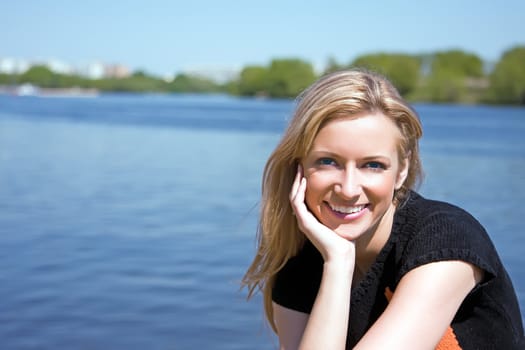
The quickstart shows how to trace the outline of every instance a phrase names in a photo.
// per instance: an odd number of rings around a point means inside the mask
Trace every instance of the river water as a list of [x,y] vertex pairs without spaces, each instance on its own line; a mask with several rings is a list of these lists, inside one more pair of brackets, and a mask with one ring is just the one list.
[[[263,321],[260,295],[246,303],[246,290],[239,290],[239,282],[255,250],[255,232],[262,167],[283,131],[293,106],[293,101],[245,99],[221,96],[177,95],[105,95],[95,98],[51,98],[0,96],[0,341],[3,349],[275,349],[275,339]],[[466,208],[487,228],[514,282],[522,310],[525,306],[525,236],[523,224],[525,195],[525,109],[508,107],[416,105],[426,132],[421,144],[426,179],[420,191],[425,196],[452,202]]]

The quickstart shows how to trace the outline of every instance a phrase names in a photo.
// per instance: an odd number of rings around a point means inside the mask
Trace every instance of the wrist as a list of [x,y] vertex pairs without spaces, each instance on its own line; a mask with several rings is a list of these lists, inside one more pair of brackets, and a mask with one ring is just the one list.
[[354,271],[355,265],[355,260],[351,258],[347,257],[348,258],[343,258],[331,259],[324,262],[323,269],[325,273],[342,274],[349,276],[352,276]]

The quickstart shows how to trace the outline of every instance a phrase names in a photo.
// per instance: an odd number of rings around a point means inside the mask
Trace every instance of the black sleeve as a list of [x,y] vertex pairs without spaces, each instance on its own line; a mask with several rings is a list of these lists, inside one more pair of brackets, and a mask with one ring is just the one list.
[[461,260],[477,266],[485,271],[485,282],[496,276],[499,264],[499,258],[493,245],[488,235],[480,223],[468,213],[462,209],[445,203],[435,202],[430,211],[429,215],[421,214],[418,227],[406,246],[398,275],[396,283],[409,271],[419,266],[433,262],[448,260]]
[[277,273],[274,285],[272,291],[272,300],[281,306],[305,313],[310,313],[314,303],[319,288],[322,275],[323,263],[322,257],[315,247],[308,241],[307,241],[302,249],[296,256],[289,259],[285,266]]

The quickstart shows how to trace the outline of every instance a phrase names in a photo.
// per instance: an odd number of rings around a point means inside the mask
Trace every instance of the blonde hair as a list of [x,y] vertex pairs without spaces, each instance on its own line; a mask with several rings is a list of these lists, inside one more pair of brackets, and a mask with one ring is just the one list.
[[242,280],[242,285],[249,287],[248,299],[257,291],[262,290],[264,298],[264,306],[267,319],[272,328],[276,331],[273,319],[272,302],[272,290],[276,274],[290,258],[297,254],[305,242],[305,235],[300,232],[289,201],[289,195],[299,162],[307,155],[318,132],[325,124],[334,119],[351,117],[364,112],[380,112],[393,121],[399,129],[401,136],[398,146],[398,154],[401,162],[408,158],[409,164],[408,175],[401,188],[395,192],[393,200],[396,206],[405,198],[408,192],[418,184],[422,177],[422,170],[419,154],[418,140],[422,135],[422,129],[418,116],[387,79],[379,74],[358,69],[329,74],[319,79],[298,97],[295,112],[281,140],[269,158],[263,171],[261,209],[257,235],[258,249],[253,261]]

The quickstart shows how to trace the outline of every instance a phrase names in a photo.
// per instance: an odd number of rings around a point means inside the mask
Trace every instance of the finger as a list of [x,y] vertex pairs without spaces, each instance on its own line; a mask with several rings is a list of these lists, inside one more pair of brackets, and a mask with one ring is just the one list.
[[292,204],[292,206],[296,207],[301,204],[304,200],[304,196],[305,186],[303,182],[305,181],[304,177],[301,177],[301,174],[298,172],[295,179],[293,192],[291,194],[290,200]]
[[307,180],[303,177],[300,182],[296,195],[292,202],[292,207],[298,219],[299,225],[303,227],[310,224],[313,217],[309,211],[306,205],[305,199],[305,195],[307,184]]
[[294,201],[296,205],[304,204],[306,188],[307,181],[306,178],[302,177],[299,182],[299,185],[295,196]]
[[300,164],[298,167],[294,181],[292,185],[292,188],[290,192],[290,196],[289,197],[290,201],[293,201],[297,194],[299,187],[300,187],[301,173]]

